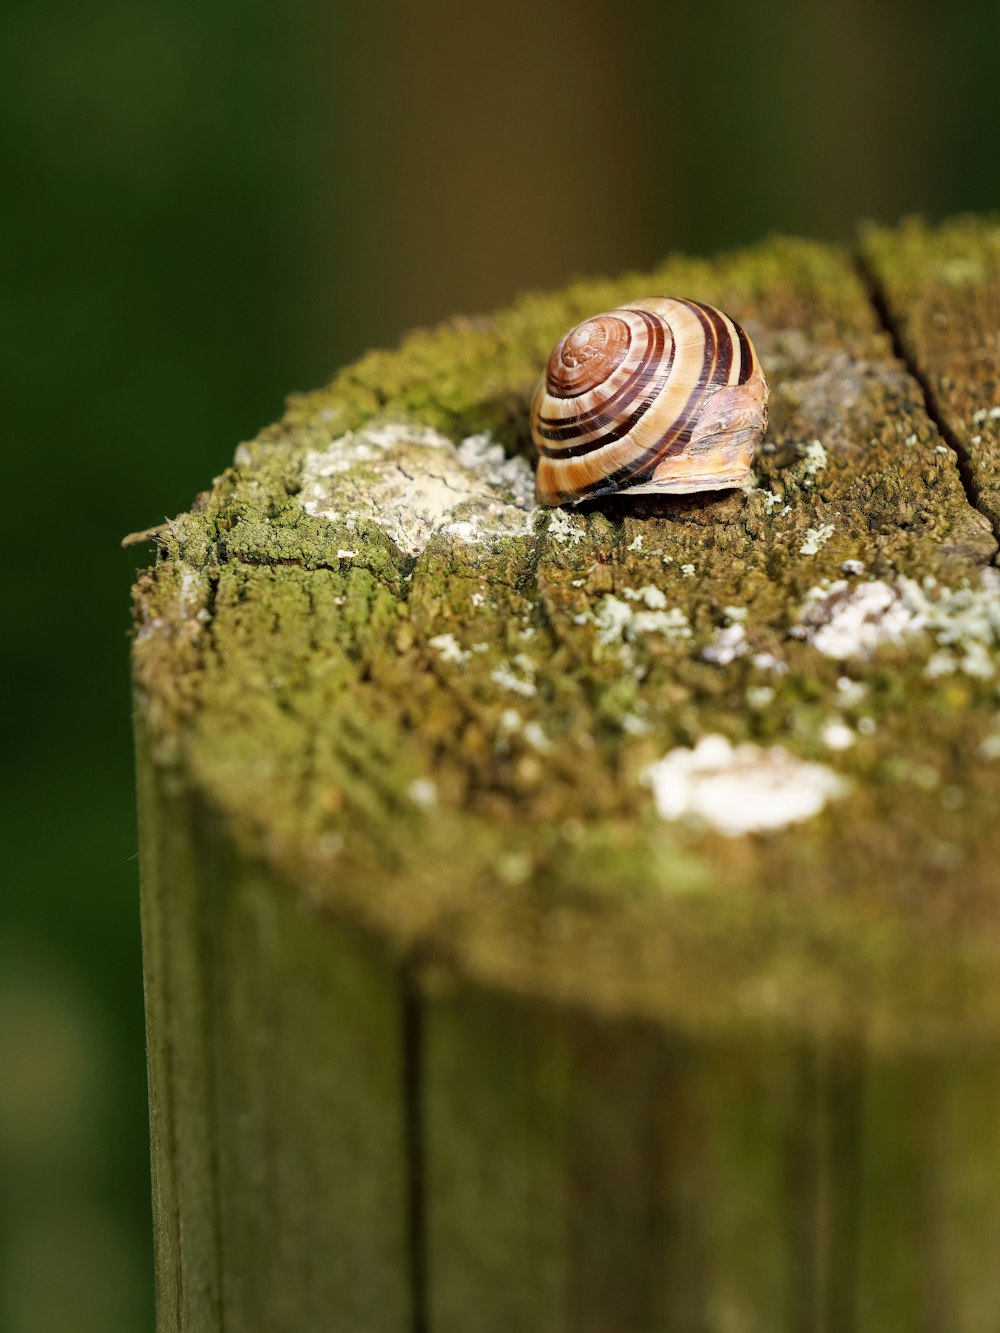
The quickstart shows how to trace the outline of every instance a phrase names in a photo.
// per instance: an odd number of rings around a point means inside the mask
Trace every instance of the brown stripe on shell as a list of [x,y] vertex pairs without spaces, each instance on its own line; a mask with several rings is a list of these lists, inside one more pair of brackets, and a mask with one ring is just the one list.
[[750,378],[753,368],[754,361],[752,347],[744,330],[739,324],[735,324],[738,336],[741,354],[741,367],[739,377],[737,382],[742,385]]
[[724,385],[728,382],[732,364],[734,346],[732,332],[728,322],[723,314],[712,307],[697,303],[712,323],[716,341],[715,359],[708,384],[717,385]]

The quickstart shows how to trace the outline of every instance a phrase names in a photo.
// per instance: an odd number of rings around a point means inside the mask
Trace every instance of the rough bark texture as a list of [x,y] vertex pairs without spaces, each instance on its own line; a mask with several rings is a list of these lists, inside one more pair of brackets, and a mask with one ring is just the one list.
[[[784,239],[708,263],[673,259],[654,273],[528,298],[490,319],[456,322],[359,361],[238,452],[235,463],[161,539],[159,562],[139,580],[135,665],[143,822],[147,976],[162,1329],[287,1328],[482,1330],[988,1329],[1000,1306],[992,1259],[1000,1242],[998,800],[1000,792],[1000,577],[994,567],[1000,440],[1000,228],[985,220],[865,232],[859,253]],[[577,319],[653,291],[697,296],[730,311],[752,334],[772,385],[771,426],[748,491],[542,512],[532,503],[526,403],[552,342]]]

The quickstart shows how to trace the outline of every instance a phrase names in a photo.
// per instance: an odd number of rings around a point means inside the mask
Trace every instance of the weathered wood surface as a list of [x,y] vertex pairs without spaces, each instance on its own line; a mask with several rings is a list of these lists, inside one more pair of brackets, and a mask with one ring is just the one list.
[[[673,259],[654,273],[530,298],[488,320],[460,321],[359,361],[238,452],[235,464],[161,539],[160,560],[138,583],[135,659],[160,1328],[670,1331],[994,1329],[1000,1308],[1000,913],[1000,712],[1000,577],[995,567],[1000,449],[1000,226],[975,219],[863,233],[857,252],[783,239],[711,263]],[[728,309],[753,335],[772,385],[771,427],[749,492],[540,512],[532,503],[526,401],[552,342],[575,319],[653,290],[696,295]]]

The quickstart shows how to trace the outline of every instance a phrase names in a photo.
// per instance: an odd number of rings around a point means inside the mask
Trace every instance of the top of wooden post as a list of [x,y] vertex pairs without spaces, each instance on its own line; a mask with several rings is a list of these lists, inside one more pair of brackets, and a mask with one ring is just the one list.
[[[139,579],[134,654],[138,712],[154,763],[215,819],[242,854],[263,859],[307,901],[366,927],[442,986],[454,978],[603,1012],[704,1030],[745,1026],[850,1034],[890,1047],[1000,1034],[1000,586],[991,521],[1000,524],[1000,223],[962,218],[932,230],[917,222],[863,233],[857,251],[781,238],[711,262],[673,258],[652,273],[529,296],[491,318],[460,319],[348,366],[327,388],[293,399],[283,420],[237,450],[235,463],[162,535],[158,562]],[[534,506],[527,400],[554,340],[579,318],[652,292],[693,296],[725,308],[749,329],[772,385],[771,425],[748,491],[602,503],[574,512]]]

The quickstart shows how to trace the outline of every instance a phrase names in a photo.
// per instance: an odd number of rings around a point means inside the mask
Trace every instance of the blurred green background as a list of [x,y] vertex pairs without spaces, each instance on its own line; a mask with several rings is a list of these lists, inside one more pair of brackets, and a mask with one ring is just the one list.
[[856,219],[994,207],[998,204],[1000,12],[995,0],[945,6],[921,0],[832,0],[806,4],[601,4],[596,0],[510,0],[500,8],[402,0],[240,0],[89,0],[88,4],[4,2],[2,17],[2,304],[7,549],[5,855],[0,928],[0,1328],[8,1333],[128,1333],[152,1326],[145,1086],[127,651],[128,597],[135,559],[118,549],[121,535],[177,513],[231,459],[235,445],[280,413],[285,392],[314,386],[369,345],[391,342],[408,326],[503,303],[523,287],[556,285],[574,274],[647,266],[674,247],[703,252],[779,230],[846,239]]

